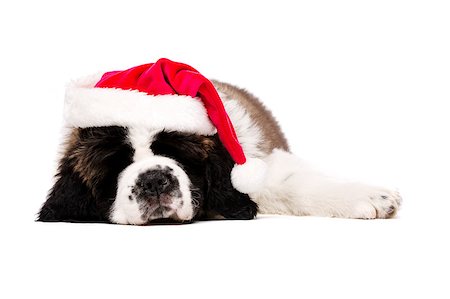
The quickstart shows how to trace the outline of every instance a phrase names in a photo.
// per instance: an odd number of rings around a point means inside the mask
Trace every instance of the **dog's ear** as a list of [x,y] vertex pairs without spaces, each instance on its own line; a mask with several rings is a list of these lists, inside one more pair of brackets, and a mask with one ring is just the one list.
[[205,211],[219,214],[227,219],[252,219],[256,216],[257,210],[257,204],[251,200],[249,196],[238,191],[233,187],[230,176],[234,163],[231,157],[220,141],[216,134],[211,140],[214,142],[214,146],[210,147],[206,163],[206,168],[205,172],[206,180],[206,193],[204,205]]
[[42,207],[38,215],[38,221],[68,221],[101,222],[108,221],[109,210],[115,196],[118,175],[131,161],[132,150],[126,142],[126,129],[118,127],[103,127],[95,128],[74,129],[66,140],[64,157],[60,161],[56,182],[50,191],[47,200]]
[[67,159],[63,159],[61,163],[56,182],[50,191],[46,201],[38,214],[38,221],[61,221],[78,222],[82,221],[97,222],[103,222],[107,220],[98,207],[91,190],[75,171],[74,172]]

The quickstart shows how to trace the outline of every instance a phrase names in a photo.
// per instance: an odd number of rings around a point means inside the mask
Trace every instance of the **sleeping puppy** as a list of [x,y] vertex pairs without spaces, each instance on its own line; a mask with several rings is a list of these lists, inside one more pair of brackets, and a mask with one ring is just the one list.
[[[305,215],[368,219],[393,217],[400,206],[401,198],[397,192],[364,184],[343,182],[320,174],[289,152],[288,144],[276,120],[257,98],[246,91],[226,83],[211,81],[222,103],[211,112],[210,102],[197,101],[208,93],[203,90],[195,90],[194,97],[184,94],[178,95],[143,92],[140,88],[104,88],[99,83],[112,73],[106,73],[98,83],[98,76],[73,82],[66,92],[65,115],[69,130],[65,139],[63,156],[60,161],[55,183],[38,215],[38,221],[98,222],[143,225],[163,219],[184,222],[207,218],[252,219],[259,213],[294,215]],[[211,126],[211,121],[220,107],[224,107],[229,122],[247,160],[256,159],[262,166],[240,173],[236,151],[227,141],[222,124]],[[161,63],[157,72],[170,74],[173,61],[161,60],[153,64],[145,65],[147,69]],[[165,76],[160,77],[173,86],[177,81]],[[259,180],[255,186],[251,186],[253,180]],[[144,78],[142,66],[139,75]],[[182,64],[181,68],[191,67]],[[123,76],[119,81],[123,84]]]

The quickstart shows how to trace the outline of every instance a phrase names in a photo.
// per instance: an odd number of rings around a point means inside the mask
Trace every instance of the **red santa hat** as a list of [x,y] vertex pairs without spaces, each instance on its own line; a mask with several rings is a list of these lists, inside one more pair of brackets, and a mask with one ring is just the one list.
[[248,193],[256,192],[263,186],[266,169],[265,163],[260,159],[246,157],[237,137],[231,121],[217,92],[212,83],[195,69],[188,65],[163,58],[154,63],[141,65],[122,71],[107,72],[100,77],[96,76],[83,79],[74,82],[66,89],[65,112],[66,121],[70,126],[78,127],[109,126],[113,125],[126,126],[144,126],[156,129],[174,130],[207,135],[211,135],[217,133],[221,141],[236,164],[231,174],[232,182],[235,188],[241,192]]

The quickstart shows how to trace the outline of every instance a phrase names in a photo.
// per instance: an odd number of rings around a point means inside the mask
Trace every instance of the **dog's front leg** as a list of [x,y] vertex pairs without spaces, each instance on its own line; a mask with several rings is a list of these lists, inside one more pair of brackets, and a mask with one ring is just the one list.
[[268,213],[321,216],[368,219],[379,218],[392,218],[400,206],[401,198],[398,192],[383,188],[360,183],[346,182],[321,174],[290,153],[276,150],[265,159],[269,168],[266,186],[262,191],[255,194],[251,194],[251,198],[258,203],[260,212]]

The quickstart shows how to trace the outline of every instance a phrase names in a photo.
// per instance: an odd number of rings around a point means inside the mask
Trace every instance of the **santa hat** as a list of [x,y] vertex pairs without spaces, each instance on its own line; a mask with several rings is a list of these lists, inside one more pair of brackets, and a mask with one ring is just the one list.
[[137,125],[158,129],[174,130],[191,133],[210,135],[217,133],[221,141],[236,164],[233,169],[231,175],[233,186],[242,193],[253,193],[262,188],[265,179],[266,165],[261,159],[246,157],[219,95],[211,82],[191,66],[163,58],[154,63],[146,64],[134,67],[127,70],[107,72],[101,76],[97,76],[86,78],[76,81],[69,85],[66,91],[65,108],[65,117],[68,125],[75,127],[112,126],[110,125],[129,126]]

